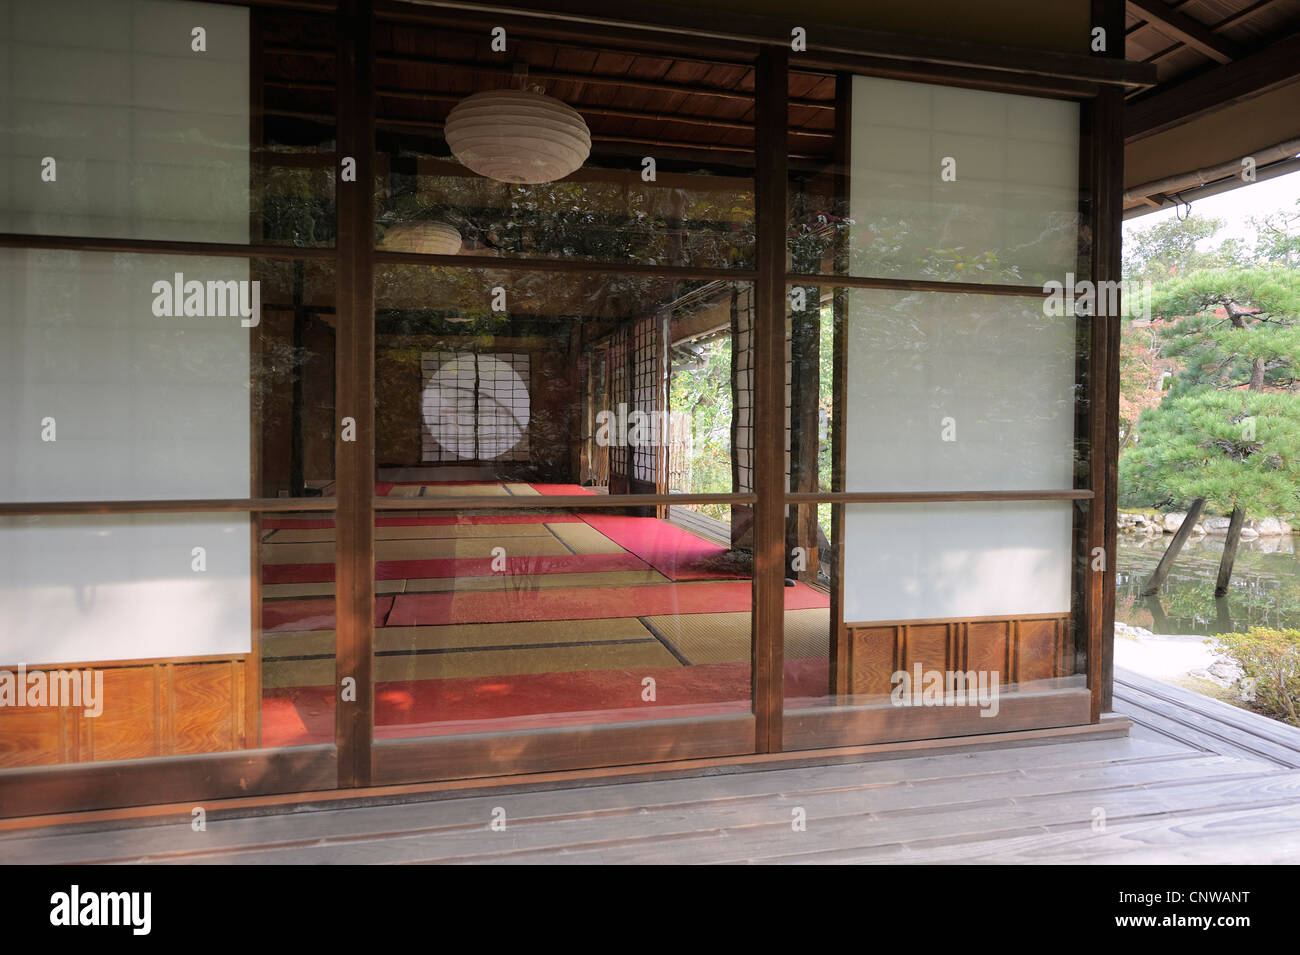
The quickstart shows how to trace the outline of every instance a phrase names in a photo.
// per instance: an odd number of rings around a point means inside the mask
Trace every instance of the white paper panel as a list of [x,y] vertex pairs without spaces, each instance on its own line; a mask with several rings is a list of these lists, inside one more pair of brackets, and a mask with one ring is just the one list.
[[884,505],[847,504],[845,522],[846,575],[844,617],[848,623],[1070,612],[1072,505],[1067,502],[981,503]]
[[[249,38],[247,9],[224,5],[154,0],[0,0],[0,178],[6,201],[0,205],[0,231],[240,243],[249,242]],[[57,180],[41,181],[41,161],[46,156],[56,159]],[[191,29],[206,29],[206,53],[191,50]]]
[[[251,611],[249,518],[221,515],[143,515],[99,517],[0,518],[0,667],[10,668],[19,663],[74,663],[125,659],[246,653],[250,651]],[[192,571],[194,547],[206,548],[206,572]]]
[[1045,317],[1040,300],[1029,298],[848,289],[846,405],[846,491],[1059,489],[1072,487],[1076,334],[1075,318]]
[[[1035,285],[1077,269],[1079,107],[1071,102],[859,76],[852,83],[850,272],[855,275]],[[941,174],[946,157],[955,160],[955,181],[943,181]]]
[[[248,280],[248,260],[0,249],[0,406],[6,410],[0,417],[0,501],[248,498],[250,487],[249,338],[256,330],[242,327],[240,317],[158,317],[153,314],[153,283],[182,273],[186,280]],[[56,441],[42,441],[42,420],[54,418]]]

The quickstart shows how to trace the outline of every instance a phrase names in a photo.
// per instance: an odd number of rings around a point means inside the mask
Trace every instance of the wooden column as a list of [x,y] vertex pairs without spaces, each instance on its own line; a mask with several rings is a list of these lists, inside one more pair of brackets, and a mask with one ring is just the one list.
[[[1118,455],[1118,423],[1120,317],[1106,313],[1110,296],[1100,296],[1091,327],[1092,333],[1089,382],[1091,487],[1095,495],[1089,510],[1088,553],[1084,555],[1089,569],[1085,617],[1089,630],[1089,686],[1092,690],[1092,721],[1111,709],[1113,676]],[[1123,172],[1123,99],[1121,90],[1110,87],[1101,90],[1095,102],[1091,134],[1093,218],[1092,274],[1095,282],[1120,281]],[[1092,569],[1097,548],[1102,548],[1104,570]]]
[[[336,610],[336,730],[340,787],[369,785],[371,744],[373,733],[373,602],[374,389],[373,206],[374,103],[372,89],[371,3],[367,0],[345,0],[341,13],[338,54],[338,154],[335,174],[338,222],[336,290],[338,315],[336,367],[336,414],[339,419],[336,440],[337,533]],[[342,702],[340,690],[344,678],[356,680],[356,702]],[[356,181],[342,182],[341,164],[345,157],[356,161]],[[342,441],[342,418],[355,419],[355,441]]]
[[[1095,494],[1089,512],[1087,568],[1089,576],[1084,612],[1089,634],[1088,684],[1092,692],[1091,721],[1112,708],[1114,634],[1118,463],[1120,318],[1109,314],[1101,301],[1092,322],[1090,394],[1091,487]],[[1102,86],[1094,102],[1090,133],[1092,218],[1092,281],[1122,281],[1122,199],[1124,184],[1124,92],[1116,86]],[[1123,60],[1125,55],[1125,5],[1123,0],[1092,0],[1092,26],[1106,29],[1107,47],[1104,58]],[[1104,571],[1091,570],[1097,547],[1104,548]]]
[[754,446],[752,454],[754,489],[758,496],[754,517],[754,593],[752,682],[756,721],[756,744],[759,752],[780,752],[782,741],[785,505],[784,500],[784,424],[786,235],[788,52],[782,45],[761,51],[756,68],[756,213],[758,278],[755,286],[754,345]]
[[[832,559],[828,691],[838,703],[847,703],[851,690],[851,636],[844,624],[844,552],[845,504],[837,503],[832,506],[831,545]],[[846,384],[849,307],[848,288],[836,287],[833,293],[833,359],[830,433],[831,447],[831,485],[821,490],[840,492],[848,490],[845,469],[845,428],[847,408]],[[835,158],[835,214],[850,217],[852,103],[852,74],[840,72],[836,77]],[[847,275],[850,270],[848,233],[842,228],[836,230],[834,253],[836,274]]]

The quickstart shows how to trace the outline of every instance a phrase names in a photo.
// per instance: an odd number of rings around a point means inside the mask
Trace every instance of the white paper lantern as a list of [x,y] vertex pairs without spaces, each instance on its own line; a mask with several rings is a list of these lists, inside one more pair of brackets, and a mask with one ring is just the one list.
[[496,181],[533,184],[560,180],[580,168],[590,154],[591,140],[588,128],[578,112],[554,98],[537,92],[513,90],[496,90],[474,94],[458,103],[448,115],[444,131],[446,141],[456,159],[472,171]]
[[382,247],[389,250],[431,254],[452,255],[461,252],[462,238],[458,230],[445,222],[429,221],[416,221],[397,224],[386,231],[382,239]]

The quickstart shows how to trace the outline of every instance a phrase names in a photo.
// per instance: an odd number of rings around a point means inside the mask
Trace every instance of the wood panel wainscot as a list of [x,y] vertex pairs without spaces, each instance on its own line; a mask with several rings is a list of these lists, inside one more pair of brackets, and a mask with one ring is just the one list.
[[1075,673],[1074,635],[1070,614],[1055,614],[942,620],[845,623],[840,631],[847,650],[847,665],[841,669],[835,693],[842,695],[889,694],[892,688],[891,676],[898,671],[913,672],[918,663],[924,671],[998,671],[1000,684],[1009,685],[1068,676]]
[[[255,686],[250,686],[248,657],[232,658],[90,663],[26,668],[26,677],[41,672],[49,686],[60,672],[102,674],[101,711],[97,716],[86,715],[86,706],[16,706],[8,700],[0,708],[0,768],[224,752],[258,746],[259,718]],[[8,672],[18,677],[18,667],[9,667]]]

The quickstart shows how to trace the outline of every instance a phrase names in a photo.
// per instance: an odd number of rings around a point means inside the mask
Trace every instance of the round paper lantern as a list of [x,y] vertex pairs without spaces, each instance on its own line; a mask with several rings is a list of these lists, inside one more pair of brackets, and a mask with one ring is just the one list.
[[557,99],[537,92],[514,90],[494,90],[471,95],[451,109],[443,133],[455,158],[475,173],[500,182],[535,184],[560,180],[580,168],[590,154],[591,140],[589,130],[579,113]]
[[445,222],[427,221],[398,223],[384,234],[382,244],[385,249],[420,253],[450,255],[460,253],[462,244],[462,238],[458,230]]

